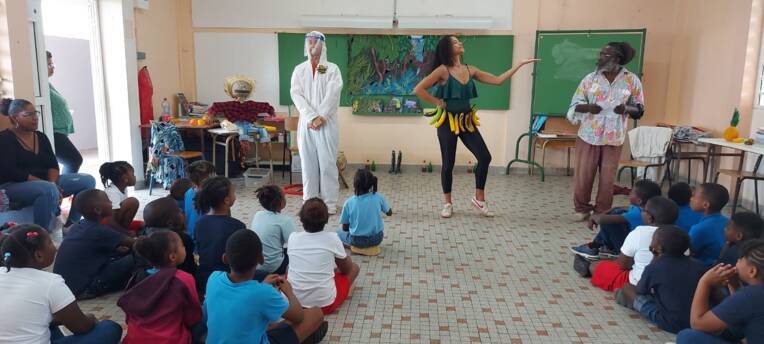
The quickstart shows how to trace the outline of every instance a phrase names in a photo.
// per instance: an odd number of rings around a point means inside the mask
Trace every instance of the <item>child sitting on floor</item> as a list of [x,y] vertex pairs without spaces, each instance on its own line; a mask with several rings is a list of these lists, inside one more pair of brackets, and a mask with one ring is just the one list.
[[719,258],[721,250],[725,243],[725,239],[724,230],[729,219],[720,213],[729,200],[729,195],[727,189],[719,184],[711,183],[705,183],[696,188],[690,203],[693,210],[698,211],[702,211],[704,215],[700,222],[691,227],[689,234],[691,242],[691,250],[692,256],[704,263],[706,267],[711,267],[714,262]]
[[330,314],[340,306],[348,296],[351,287],[359,273],[360,269],[346,253],[343,245],[336,233],[323,231],[329,217],[328,209],[325,203],[319,198],[313,198],[306,201],[301,208],[299,216],[305,231],[293,233],[289,238],[288,253],[290,260],[288,271],[288,278],[294,288],[295,295],[305,307],[321,307],[324,314]]
[[197,265],[193,255],[195,249],[195,245],[192,239],[185,231],[185,219],[181,210],[173,199],[169,197],[163,197],[150,202],[144,208],[143,215],[146,227],[146,233],[149,234],[157,230],[169,230],[178,234],[183,244],[186,253],[185,260],[177,264],[177,268],[190,274],[195,275],[197,271]]
[[636,297],[633,302],[633,308],[646,319],[655,324],[661,329],[672,333],[676,333],[690,326],[690,311],[694,292],[700,278],[705,273],[705,268],[701,262],[693,258],[684,255],[689,247],[689,236],[685,231],[677,226],[662,226],[654,232],[650,248],[656,258],[645,269],[636,288]]
[[740,246],[746,241],[753,239],[757,239],[761,238],[764,231],[764,220],[756,214],[749,212],[739,212],[732,215],[725,229],[725,239],[726,243],[717,262],[732,265],[736,264],[738,258],[738,251]]
[[202,320],[202,311],[193,276],[175,267],[185,261],[187,253],[179,235],[175,232],[167,230],[155,230],[150,234],[137,240],[134,247],[137,254],[150,262],[153,268],[149,276],[127,291],[119,298],[117,305],[122,308],[126,315],[127,331],[123,343],[191,343],[191,328]]
[[104,191],[93,189],[82,192],[75,197],[74,206],[84,216],[82,220],[72,226],[60,246],[54,265],[53,272],[62,276],[71,290],[78,299],[84,299],[93,298],[110,292],[122,290],[131,276],[135,267],[135,260],[130,251],[135,239],[119,232],[106,225],[100,224],[102,220],[112,212],[112,204]]
[[611,258],[616,256],[629,232],[638,226],[642,225],[641,208],[653,197],[661,195],[661,190],[659,185],[652,181],[648,180],[637,181],[629,196],[630,207],[626,208],[613,208],[605,214],[594,214],[590,217],[589,224],[589,229],[594,229],[595,226],[599,226],[599,231],[592,242],[571,248],[574,254],[578,255],[591,260],[599,259],[601,255],[606,258]]
[[176,201],[179,208],[184,212],[185,206],[185,195],[188,190],[194,187],[193,183],[190,179],[186,178],[179,178],[174,181],[169,190],[170,197]]
[[285,275],[289,261],[285,246],[290,236],[295,230],[295,225],[292,217],[281,214],[281,212],[286,206],[286,198],[282,190],[277,185],[266,185],[256,190],[256,195],[261,205],[265,210],[259,211],[254,216],[250,227],[258,236],[262,242],[263,250],[264,262],[257,267],[255,277],[258,281],[262,281],[268,274]]
[[[48,232],[37,225],[18,225],[10,229],[0,240],[0,256],[2,260],[0,271],[0,289],[2,293],[0,300],[0,308],[4,311],[0,323],[0,343],[95,343],[114,344],[119,343],[122,332],[120,325],[110,320],[99,321],[91,314],[83,314],[72,293],[59,275],[43,271],[52,264],[56,255],[56,248]],[[64,325],[73,335],[65,338],[58,326],[51,324]]]
[[196,276],[198,289],[203,292],[208,278],[213,271],[227,271],[228,267],[222,260],[226,242],[231,235],[238,230],[246,228],[245,224],[230,216],[230,209],[234,205],[236,198],[235,190],[227,177],[217,176],[205,180],[196,194],[194,201],[196,209],[205,215],[201,216],[197,222],[196,231],[196,245],[199,258],[199,268]]
[[213,164],[207,161],[194,161],[186,167],[186,174],[193,184],[193,187],[187,190],[184,196],[184,211],[187,231],[194,240],[196,237],[195,229],[197,220],[205,213],[200,212],[195,206],[194,199],[196,196],[197,191],[201,186],[203,181],[212,176],[214,176],[215,170]]
[[[723,264],[718,264],[705,273],[700,280],[694,295],[690,317],[691,329],[686,329],[680,332],[677,337],[677,344],[732,343],[738,342],[743,336],[749,344],[764,342],[764,240],[756,239],[748,241],[742,245],[739,252],[740,256],[735,266]],[[708,301],[714,289],[728,285],[731,295],[712,308]],[[715,335],[723,331],[724,337],[734,337],[732,342]]]
[[388,216],[392,216],[392,210],[382,194],[377,193],[377,178],[369,170],[362,168],[357,171],[354,178],[355,195],[346,200],[341,214],[340,221],[342,228],[337,234],[345,246],[349,246],[352,252],[359,254],[372,256],[380,254],[380,246],[384,235],[384,225],[381,216],[382,212]]
[[616,300],[625,305],[630,305],[634,297],[634,288],[638,283],[644,268],[653,260],[653,255],[650,250],[650,245],[654,231],[660,226],[673,224],[677,216],[677,208],[674,202],[662,196],[657,196],[650,199],[645,206],[641,215],[645,224],[638,227],[629,233],[616,260],[606,260],[592,263],[589,268],[592,276],[591,284],[607,291],[616,291]]
[[253,279],[258,264],[264,261],[261,242],[256,234],[252,231],[244,229],[236,232],[227,240],[223,259],[230,267],[230,272],[218,271],[212,273],[207,284],[207,298],[205,302],[207,317],[207,343],[319,343],[327,332],[328,326],[319,308],[303,308],[288,281],[277,275],[268,275],[262,283]]
[[131,236],[135,236],[136,232],[140,231],[143,226],[143,222],[139,221],[134,221],[135,216],[139,208],[139,201],[134,197],[127,197],[127,187],[135,186],[136,180],[134,173],[134,169],[127,161],[117,161],[103,163],[99,169],[104,190],[111,201],[113,210],[111,216],[107,216],[103,223],[118,229]]
[[690,207],[690,201],[693,191],[689,184],[681,182],[672,185],[668,192],[668,197],[676,203],[679,208],[679,214],[675,225],[688,232],[692,226],[698,223],[703,216],[703,212],[695,211]]

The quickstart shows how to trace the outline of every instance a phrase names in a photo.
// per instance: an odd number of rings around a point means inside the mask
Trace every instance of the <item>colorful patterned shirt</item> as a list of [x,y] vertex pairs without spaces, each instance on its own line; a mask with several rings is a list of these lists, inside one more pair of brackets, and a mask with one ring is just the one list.
[[[643,88],[638,76],[623,67],[611,84],[601,72],[596,71],[589,74],[582,80],[573,96],[567,115],[568,120],[574,124],[580,123],[578,135],[582,140],[592,145],[606,145],[619,146],[623,144],[627,127],[628,116],[616,114],[613,110],[620,104],[644,104]],[[603,110],[598,114],[576,112],[575,107],[581,104],[598,104]]]

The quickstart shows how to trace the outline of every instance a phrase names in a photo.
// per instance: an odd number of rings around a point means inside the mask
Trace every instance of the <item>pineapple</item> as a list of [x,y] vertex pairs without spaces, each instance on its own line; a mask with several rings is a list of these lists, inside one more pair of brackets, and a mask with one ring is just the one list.
[[737,127],[739,120],[740,115],[738,109],[735,109],[729,127],[724,130],[723,134],[723,138],[728,142],[732,142],[739,137],[739,131]]

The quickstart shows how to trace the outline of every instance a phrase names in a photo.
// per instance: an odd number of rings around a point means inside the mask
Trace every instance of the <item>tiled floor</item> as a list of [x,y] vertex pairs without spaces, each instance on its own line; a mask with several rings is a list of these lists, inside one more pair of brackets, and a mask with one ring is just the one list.
[[[389,200],[396,214],[385,220],[386,234],[381,256],[370,258],[353,255],[362,270],[350,298],[337,313],[329,316],[330,330],[324,343],[450,343],[476,342],[491,343],[662,343],[673,340],[673,336],[640,319],[638,315],[615,304],[610,294],[592,287],[587,279],[580,278],[572,270],[572,257],[567,248],[590,239],[592,233],[582,225],[571,222],[571,177],[550,177],[542,184],[538,177],[493,175],[489,177],[488,194],[490,205],[498,215],[494,218],[481,218],[469,205],[473,175],[457,174],[454,179],[455,215],[450,219],[441,219],[438,215],[440,201],[438,173],[424,174],[408,171],[401,175],[378,173],[380,190]],[[247,224],[260,208],[254,196],[255,184],[237,179],[238,199],[232,214]],[[116,306],[117,294],[81,303],[82,308],[101,317],[123,321],[123,312]],[[296,214],[301,200],[290,196],[285,214]],[[135,193],[144,204],[149,198],[146,190]],[[351,190],[344,189],[341,197],[349,197]],[[625,204],[625,198],[621,195],[615,202]],[[334,227],[338,219],[335,215],[331,220]],[[154,192],[154,197],[165,193]]]

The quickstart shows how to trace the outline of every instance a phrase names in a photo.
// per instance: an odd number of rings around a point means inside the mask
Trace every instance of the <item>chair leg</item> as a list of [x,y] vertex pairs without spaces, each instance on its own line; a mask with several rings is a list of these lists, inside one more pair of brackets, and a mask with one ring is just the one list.
[[153,195],[152,194],[153,187],[154,181],[154,176],[152,172],[149,176],[149,196]]
[[567,149],[567,159],[566,172],[566,176],[570,176],[571,174],[570,160],[571,154],[571,149],[569,146]]
[[720,172],[716,172],[714,180],[714,183],[718,183],[719,173]]
[[630,169],[631,185],[632,189],[634,187],[635,181],[636,168],[635,167],[631,167]]
[[756,214],[758,215],[760,214],[759,203],[758,184],[759,179],[753,179],[755,192],[755,200]]
[[738,204],[739,192],[741,187],[742,179],[737,179],[736,182],[734,196],[733,195],[732,213],[730,214],[735,214],[737,205]]

